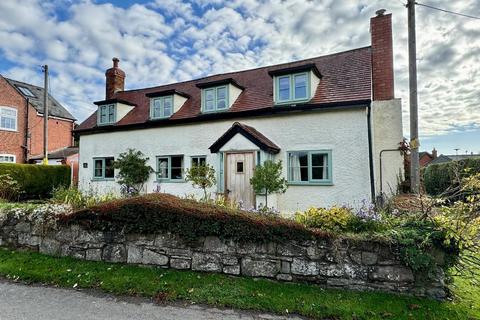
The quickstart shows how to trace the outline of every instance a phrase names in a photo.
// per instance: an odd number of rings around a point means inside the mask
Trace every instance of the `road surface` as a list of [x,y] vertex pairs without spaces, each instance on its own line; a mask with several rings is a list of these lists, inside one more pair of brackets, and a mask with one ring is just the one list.
[[136,320],[151,319],[172,320],[176,319],[187,320],[234,320],[267,319],[271,320],[290,319],[302,319],[298,317],[286,317],[252,312],[227,309],[221,309],[184,303],[161,305],[154,304],[147,299],[127,297],[117,297],[90,290],[84,291],[38,286],[29,286],[0,280],[0,320],[51,320],[64,319],[73,320],[108,319],[123,320],[129,319]]

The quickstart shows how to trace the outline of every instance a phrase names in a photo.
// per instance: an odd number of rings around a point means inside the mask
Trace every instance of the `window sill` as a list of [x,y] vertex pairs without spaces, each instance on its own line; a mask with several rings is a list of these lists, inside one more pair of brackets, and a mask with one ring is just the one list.
[[294,106],[294,105],[307,103],[312,99],[310,98],[306,99],[298,100],[293,100],[277,102],[274,103],[275,106]]
[[97,123],[97,126],[110,126],[116,124],[116,122],[113,122],[109,123]]
[[326,182],[287,182],[287,185],[292,186],[333,186],[333,182],[329,181],[324,181]]
[[92,178],[91,181],[115,181],[115,178]]
[[1,128],[0,127],[0,131],[16,132],[17,132],[19,131],[15,129]]
[[186,182],[185,179],[156,179],[156,182],[159,183],[184,183]]
[[231,109],[229,108],[225,108],[227,109],[214,110],[210,111],[202,110],[201,113],[204,114],[222,113],[227,112]]

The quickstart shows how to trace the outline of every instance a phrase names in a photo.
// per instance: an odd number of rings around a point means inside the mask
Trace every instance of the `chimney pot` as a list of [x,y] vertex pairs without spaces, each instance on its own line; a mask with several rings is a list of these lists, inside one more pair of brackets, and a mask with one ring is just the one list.
[[124,91],[125,79],[125,72],[121,70],[118,66],[119,62],[118,58],[115,57],[112,59],[113,63],[113,67],[107,70],[105,74],[106,78],[106,100],[113,98],[116,92]]
[[114,68],[118,68],[118,65],[120,60],[116,57],[115,56],[112,60],[113,62],[113,66]]
[[385,14],[386,10],[387,9],[380,9],[376,11],[376,15],[379,16],[383,16]]

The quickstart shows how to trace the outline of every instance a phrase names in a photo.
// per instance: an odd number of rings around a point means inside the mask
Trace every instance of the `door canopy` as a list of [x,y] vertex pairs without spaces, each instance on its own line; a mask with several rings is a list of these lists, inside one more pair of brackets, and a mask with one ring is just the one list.
[[274,143],[254,128],[238,122],[235,122],[216,142],[209,147],[211,153],[216,153],[229,141],[237,134],[240,134],[260,148],[262,150],[269,153],[275,154],[279,152],[280,148]]

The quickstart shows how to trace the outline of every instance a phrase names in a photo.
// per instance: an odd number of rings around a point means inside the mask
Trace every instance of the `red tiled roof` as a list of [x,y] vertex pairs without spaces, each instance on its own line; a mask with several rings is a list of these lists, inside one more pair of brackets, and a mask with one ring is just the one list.
[[[196,85],[205,82],[217,81],[230,78],[245,89],[227,112],[232,113],[244,111],[273,108],[273,92],[272,77],[267,73],[280,69],[300,66],[308,64],[314,64],[321,74],[322,78],[314,96],[308,103],[313,104],[321,104],[351,102],[371,99],[371,51],[370,46],[334,54],[284,64],[211,76],[200,79],[148,88],[119,92],[115,94],[114,98],[128,101],[137,106],[113,126],[119,126],[146,123],[149,119],[149,98],[145,94],[167,90],[174,90],[185,93],[190,97],[179,110],[169,119],[173,120],[195,118],[201,114],[201,90]],[[97,126],[97,118],[95,112],[76,129],[80,131],[91,129]]]

